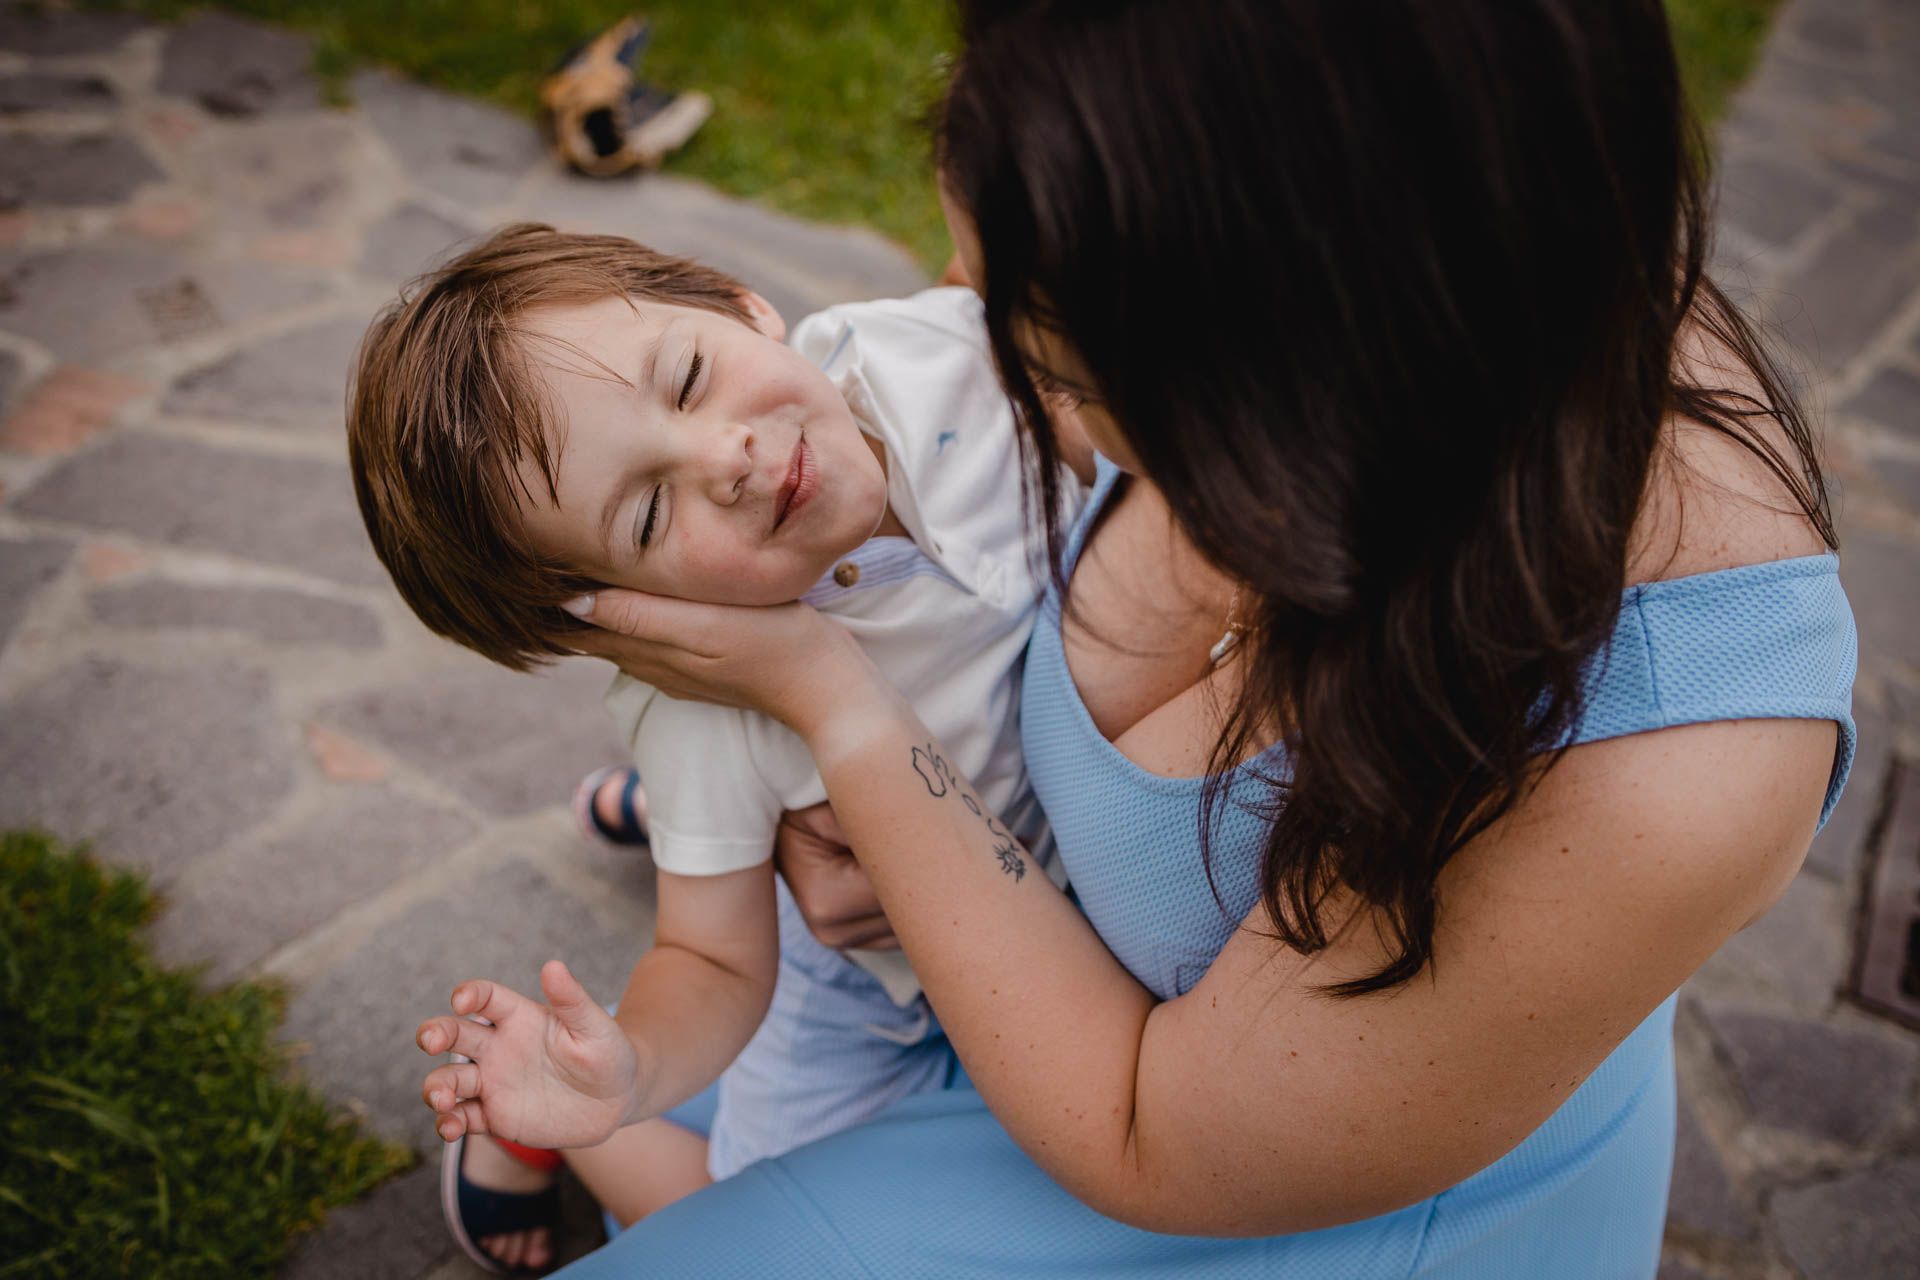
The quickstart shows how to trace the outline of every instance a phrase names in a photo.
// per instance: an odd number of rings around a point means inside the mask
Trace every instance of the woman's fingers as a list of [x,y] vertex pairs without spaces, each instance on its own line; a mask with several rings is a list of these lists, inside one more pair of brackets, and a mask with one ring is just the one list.
[[492,1028],[469,1020],[440,1014],[423,1022],[416,1031],[416,1043],[426,1053],[435,1055],[452,1052],[470,1059],[483,1058]]
[[451,1111],[459,1101],[477,1096],[480,1090],[480,1067],[470,1062],[447,1064],[428,1072],[421,1090],[422,1100],[434,1111],[444,1113]]
[[710,606],[621,588],[609,588],[575,598],[562,606],[568,612],[604,631],[638,640],[690,649],[689,640],[703,631],[701,623],[720,606]]

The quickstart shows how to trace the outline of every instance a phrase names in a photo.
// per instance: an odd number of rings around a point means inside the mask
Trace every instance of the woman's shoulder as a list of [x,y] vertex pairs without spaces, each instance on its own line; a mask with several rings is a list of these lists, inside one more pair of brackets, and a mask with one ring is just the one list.
[[[1804,476],[1799,453],[1777,415],[1743,412],[1739,419],[1749,438],[1740,439],[1714,425],[1677,415],[1667,421],[1650,470],[1643,504],[1630,540],[1626,584],[1696,576],[1748,565],[1819,555],[1831,549],[1781,471]],[[1683,341],[1677,358],[1682,376],[1694,386],[1720,388],[1723,402],[1740,411],[1767,404],[1767,392],[1756,377],[1727,351],[1695,331]]]

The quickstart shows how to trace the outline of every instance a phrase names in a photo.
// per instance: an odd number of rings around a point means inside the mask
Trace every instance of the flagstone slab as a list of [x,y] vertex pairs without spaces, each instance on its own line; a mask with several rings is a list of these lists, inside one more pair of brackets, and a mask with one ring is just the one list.
[[[299,1238],[278,1273],[279,1280],[413,1280],[458,1252],[442,1217],[438,1193],[439,1167],[437,1159],[425,1161],[411,1171],[385,1183],[355,1203],[333,1210],[318,1229]],[[475,1269],[476,1277],[487,1274]]]
[[33,338],[65,360],[87,361],[153,344],[206,335],[324,297],[330,284],[320,273],[253,262],[199,257],[172,246],[125,238],[35,254],[14,251],[0,254],[0,328]]
[[0,648],[4,645],[29,608],[35,591],[57,576],[71,558],[73,543],[64,539],[37,537],[0,540]]
[[423,86],[380,71],[365,71],[351,77],[350,96],[414,182],[469,208],[492,205],[506,198],[524,176],[548,155],[532,122],[488,104]]
[[108,52],[118,47],[145,25],[136,15],[85,10],[58,10],[22,5],[0,10],[0,50],[19,54],[44,57],[60,57]]
[[172,961],[208,964],[210,981],[226,982],[283,946],[439,858],[471,836],[476,826],[468,815],[409,797],[385,786],[361,784],[326,787],[324,805],[288,832],[256,842],[244,840],[200,862],[170,890],[166,909],[150,930],[155,947]]
[[363,606],[288,589],[230,585],[214,586],[153,579],[98,588],[88,599],[89,611],[98,622],[118,628],[156,632],[172,629],[212,630],[245,633],[265,643],[289,647],[331,646],[365,650],[377,647],[382,634],[377,617]]
[[358,270],[370,278],[398,283],[422,273],[478,238],[475,229],[455,222],[417,204],[408,204],[391,212],[367,231]]
[[26,112],[97,112],[117,106],[118,98],[111,85],[99,77],[90,75],[26,72],[0,76],[0,114],[14,114]]
[[111,205],[121,203],[146,184],[164,180],[166,176],[136,140],[121,131],[71,134],[0,133],[0,207],[73,206]]
[[1803,1276],[1859,1280],[1911,1280],[1916,1259],[1920,1259],[1920,1159],[1907,1158],[1816,1185],[1779,1192],[1773,1199],[1773,1215],[1782,1245]]
[[561,663],[538,675],[519,674],[461,655],[450,646],[447,665],[398,685],[378,685],[322,708],[320,720],[385,750],[454,789],[480,812],[501,818],[568,803],[576,782],[590,770],[625,758],[600,701],[612,673],[607,665],[583,659]]
[[1861,1145],[1877,1137],[1890,1136],[1899,1120],[1910,1112],[1910,1095],[1920,1071],[1920,1045],[1896,1035],[1882,1036],[1824,1025],[1816,1020],[1725,1007],[1706,1001],[1701,1009],[1722,1045],[1759,1124],[1845,1145]]
[[180,376],[162,400],[161,411],[245,423],[312,428],[343,437],[345,393],[352,360],[369,318],[355,315],[318,321],[246,346],[217,361]]
[[18,498],[14,506],[23,514],[122,533],[191,550],[212,552],[303,571],[340,582],[370,584],[386,580],[365,535],[344,464],[262,454],[151,435],[124,435],[65,462]]
[[207,10],[192,15],[168,29],[156,88],[162,93],[190,98],[217,115],[240,116],[313,109],[321,104],[320,86],[312,72],[313,46],[310,37],[214,10]]
[[0,827],[44,826],[68,841],[91,841],[114,862],[146,870],[163,886],[195,859],[211,853],[267,815],[293,787],[293,748],[275,718],[268,677],[259,669],[224,659],[144,667],[114,659],[86,658],[65,668],[0,706]]

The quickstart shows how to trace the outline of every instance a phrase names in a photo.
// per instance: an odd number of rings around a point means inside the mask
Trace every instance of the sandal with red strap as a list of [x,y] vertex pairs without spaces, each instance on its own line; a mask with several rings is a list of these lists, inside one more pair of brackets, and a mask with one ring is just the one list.
[[[468,1138],[464,1135],[448,1144],[443,1156],[441,1183],[441,1207],[450,1234],[470,1260],[490,1273],[511,1276],[535,1276],[551,1269],[507,1265],[481,1247],[481,1239],[541,1228],[557,1232],[559,1217],[558,1181],[537,1192],[509,1192],[482,1187],[469,1180],[463,1172]],[[559,1152],[525,1147],[497,1137],[493,1141],[516,1160],[531,1167],[557,1173],[562,1161]]]

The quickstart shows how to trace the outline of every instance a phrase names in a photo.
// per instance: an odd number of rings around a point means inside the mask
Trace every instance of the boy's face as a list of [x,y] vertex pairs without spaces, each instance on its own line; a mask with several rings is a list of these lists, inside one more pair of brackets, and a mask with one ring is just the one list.
[[620,297],[530,311],[524,319],[531,362],[546,386],[554,412],[555,501],[533,460],[521,460],[524,530],[535,549],[608,584],[705,602],[766,605],[798,599],[840,557],[873,535],[886,509],[886,476],[877,450],[858,429],[841,395],[819,370],[780,341],[785,327],[764,300],[748,295],[755,326],[706,310]]

